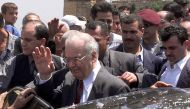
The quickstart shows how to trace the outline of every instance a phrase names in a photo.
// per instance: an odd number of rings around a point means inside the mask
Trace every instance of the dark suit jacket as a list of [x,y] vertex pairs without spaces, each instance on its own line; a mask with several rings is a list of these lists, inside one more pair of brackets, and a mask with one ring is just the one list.
[[[57,88],[58,89],[53,90],[53,82],[54,81],[50,80],[46,83],[42,85],[40,85],[36,87],[37,91],[38,94],[43,98],[49,102],[55,107],[60,107],[72,105],[74,102],[76,95],[77,82],[78,80],[70,73],[72,72],[68,72],[65,77],[65,79],[62,84],[62,85]],[[103,67],[101,67],[100,71],[99,71],[95,80],[90,94],[88,98],[88,101],[101,98],[115,95],[128,92],[130,91],[129,87],[121,80],[118,78],[112,75]],[[60,72],[66,72],[64,69]]]
[[[22,53],[18,55],[15,58],[15,63],[12,64],[15,64],[15,68],[11,70],[13,70],[13,76],[11,78],[10,82],[8,86],[8,89],[12,88],[16,86],[22,86],[22,87],[26,85],[32,81],[34,80],[35,76],[35,71],[31,72],[30,69],[29,59],[27,55],[25,55]],[[61,58],[59,56],[53,55],[52,56],[52,61],[53,61],[55,66],[55,70],[59,70],[63,68],[64,67],[66,67],[62,64],[64,63],[61,63]]]
[[21,40],[20,36],[19,38],[16,39],[14,45],[14,51],[13,52],[15,56],[21,53],[22,53]]
[[[151,73],[158,75],[164,62],[163,61],[162,59],[154,55],[150,52],[144,48],[143,49],[143,67],[145,68]],[[123,44],[120,45],[116,48],[114,49],[117,51],[124,52],[123,49]]]
[[125,53],[111,50],[107,50],[102,60],[101,61],[107,70],[114,75],[119,76],[120,76],[126,71],[132,72],[136,74],[138,79],[138,83],[134,84],[131,84],[130,87],[133,88],[139,86],[141,86],[142,82],[142,81],[144,74],[149,74],[149,72],[148,71],[144,69],[142,65],[136,62],[136,56],[133,54],[129,53]]
[[[183,88],[190,88],[190,58],[189,58],[184,67],[182,70],[181,75],[180,73],[179,79],[177,83],[176,87]],[[161,76],[164,72],[166,68],[166,64],[164,64],[159,75],[159,81],[161,77]]]

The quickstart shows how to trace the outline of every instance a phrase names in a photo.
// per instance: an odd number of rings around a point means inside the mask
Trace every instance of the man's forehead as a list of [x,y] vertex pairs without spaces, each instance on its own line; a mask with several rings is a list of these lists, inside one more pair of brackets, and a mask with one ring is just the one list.
[[23,26],[24,31],[25,30],[34,30],[36,26],[41,25],[37,22],[34,22],[32,21],[27,23]]
[[177,36],[173,35],[175,36],[170,37],[168,40],[164,41],[162,41],[163,45],[171,45],[169,46],[173,45],[177,45],[180,44],[179,39],[178,40]]
[[74,39],[68,40],[66,38],[66,45],[67,47],[71,47],[75,48],[76,46],[76,48],[84,46],[85,43],[84,40],[82,40],[78,38]]
[[181,22],[181,25],[186,28],[190,28],[190,21],[184,21],[186,22]]
[[7,8],[7,12],[18,12],[18,9],[13,8],[9,8],[8,10]]

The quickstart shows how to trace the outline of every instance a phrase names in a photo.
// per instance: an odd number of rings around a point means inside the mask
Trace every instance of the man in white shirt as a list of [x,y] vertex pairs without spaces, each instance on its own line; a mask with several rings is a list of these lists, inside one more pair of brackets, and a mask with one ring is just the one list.
[[109,3],[105,1],[103,2],[97,2],[91,9],[91,15],[92,19],[96,21],[100,21],[104,22],[108,24],[108,26],[110,33],[109,32],[110,36],[110,37],[109,41],[108,46],[109,49],[113,49],[113,48],[118,46],[118,45],[122,43],[122,39],[121,35],[113,33],[112,31],[111,33],[111,28],[113,25],[113,13],[114,9],[112,5]]
[[[178,25],[170,25],[162,30],[160,35],[163,43],[163,48],[168,61],[165,64],[162,69],[160,73],[160,77],[158,82],[153,85],[152,87],[162,87],[171,86],[175,87],[186,88],[190,87],[189,83],[190,81],[190,70],[189,65],[190,61],[189,60],[189,56],[187,48],[189,44],[188,35],[186,29]],[[160,82],[161,81],[163,82]]]
[[[59,72],[65,73],[65,79],[60,87],[53,89],[54,85],[52,78],[51,79],[52,72],[54,69],[50,55],[51,54],[49,49],[44,47],[36,48],[33,54],[35,62],[37,66],[39,73],[40,80],[37,84],[37,93],[43,98],[49,102],[55,107],[60,107],[84,102],[100,98],[116,95],[122,93],[128,92],[130,90],[128,86],[120,79],[110,74],[105,68],[101,66],[100,62],[98,61],[99,51],[98,53],[99,48],[97,43],[93,37],[85,33],[80,32],[78,31],[72,30],[67,32],[62,36],[64,37],[68,36],[65,42],[65,60],[70,71],[68,73],[66,69],[63,69]],[[76,99],[78,96],[78,89],[80,81],[84,82],[83,83],[82,94],[76,102]]]

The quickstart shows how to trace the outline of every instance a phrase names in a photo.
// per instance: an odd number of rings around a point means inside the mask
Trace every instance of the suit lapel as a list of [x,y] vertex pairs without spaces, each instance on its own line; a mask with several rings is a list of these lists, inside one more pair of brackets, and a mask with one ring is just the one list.
[[150,55],[149,55],[147,50],[143,48],[143,66],[147,66],[144,68],[148,68],[150,64],[147,65],[147,63],[152,63],[152,61]]
[[63,106],[70,105],[72,105],[74,102],[76,97],[77,83],[77,79],[75,79],[74,78],[73,83],[72,85],[65,85],[63,88],[63,92],[62,90],[63,94],[63,101],[62,99],[63,103],[62,101]]
[[109,66],[110,65],[109,60],[109,54],[110,54],[108,50],[107,50],[102,60],[102,62],[104,66]]
[[103,94],[101,93],[103,93],[101,89],[100,82],[101,82],[101,78],[99,77],[101,77],[101,73],[103,73],[103,68],[101,67],[100,71],[99,71],[95,80],[93,83],[92,89],[88,98],[88,102],[90,100],[99,99],[97,98],[102,98]]
[[184,67],[185,68],[183,68],[177,83],[176,87],[185,88],[189,88],[190,86],[190,66],[189,68],[190,64],[190,60],[189,58],[187,62]]
[[166,62],[162,67],[159,74],[158,75],[158,80],[162,79],[161,78],[162,73],[163,74],[167,67],[167,66]]

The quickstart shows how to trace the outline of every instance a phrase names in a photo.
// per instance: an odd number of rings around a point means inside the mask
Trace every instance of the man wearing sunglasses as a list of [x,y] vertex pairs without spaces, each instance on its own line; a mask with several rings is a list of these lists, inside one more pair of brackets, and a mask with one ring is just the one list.
[[145,9],[141,10],[136,14],[142,18],[144,25],[144,33],[142,39],[142,46],[155,55],[164,58],[164,54],[162,50],[160,49],[161,45],[158,32],[159,28],[159,27],[161,20],[160,16],[155,11],[151,9]]

